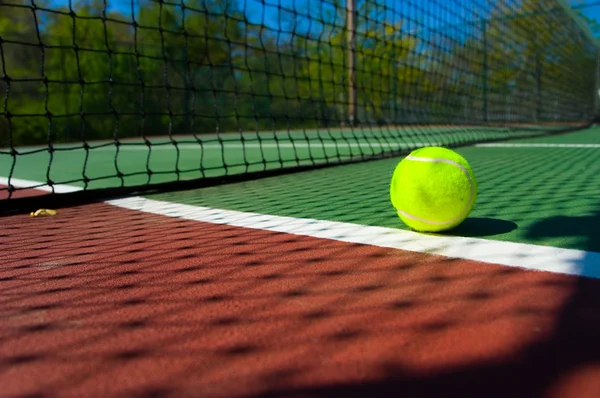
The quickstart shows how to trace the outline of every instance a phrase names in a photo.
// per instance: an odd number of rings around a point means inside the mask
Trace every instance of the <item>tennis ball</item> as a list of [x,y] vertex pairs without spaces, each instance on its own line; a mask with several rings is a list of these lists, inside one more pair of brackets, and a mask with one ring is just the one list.
[[441,147],[424,147],[413,151],[398,163],[393,173],[390,186],[390,195],[391,201],[401,220],[412,229],[419,232],[439,232],[449,230],[458,226],[465,220],[470,213],[476,201],[478,189],[474,174],[466,159],[454,151]]

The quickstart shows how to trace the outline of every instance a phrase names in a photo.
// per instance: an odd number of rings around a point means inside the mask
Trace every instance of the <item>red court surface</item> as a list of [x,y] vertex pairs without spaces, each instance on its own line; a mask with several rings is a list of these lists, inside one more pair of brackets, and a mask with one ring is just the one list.
[[182,220],[95,204],[61,210],[56,217],[35,218],[24,215],[3,218],[0,240],[4,255],[0,276],[0,397],[240,397],[503,396],[592,397],[600,392],[600,344],[599,281],[451,259],[370,246]]
[[[21,188],[12,192],[9,199],[16,199],[20,198],[38,196],[47,195],[50,193],[45,191],[37,189],[29,189]],[[8,186],[0,184],[0,200],[8,199],[9,197]]]

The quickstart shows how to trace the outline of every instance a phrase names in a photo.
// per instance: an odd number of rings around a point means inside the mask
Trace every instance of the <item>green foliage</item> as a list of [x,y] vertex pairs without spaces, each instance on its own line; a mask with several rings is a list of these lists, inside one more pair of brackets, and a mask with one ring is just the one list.
[[574,121],[592,117],[596,86],[595,77],[598,49],[576,24],[571,15],[554,0],[526,0],[508,12],[498,7],[484,20],[474,20],[472,24],[465,24],[472,33],[463,41],[455,42],[450,51],[434,53],[431,57],[437,61],[430,64],[428,71],[442,70],[435,89],[446,94],[443,103],[447,105],[440,110],[444,120],[451,120],[453,115],[465,115],[472,121],[498,122],[515,121],[534,123],[559,120],[564,121]]

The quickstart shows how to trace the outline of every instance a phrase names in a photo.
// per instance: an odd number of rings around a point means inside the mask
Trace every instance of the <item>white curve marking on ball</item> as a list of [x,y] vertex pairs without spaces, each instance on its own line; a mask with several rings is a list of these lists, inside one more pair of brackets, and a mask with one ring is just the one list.
[[450,224],[454,222],[459,219],[463,218],[470,208],[474,198],[475,192],[475,188],[470,174],[467,169],[458,163],[447,159],[429,158],[417,157],[408,155],[406,159],[416,161],[438,163],[445,163],[457,167],[463,171],[469,182],[470,186],[470,196],[469,201],[463,212],[454,218],[450,220],[441,222],[424,219],[405,212],[401,210],[397,209],[397,212],[407,218],[425,223],[437,225],[441,225]]

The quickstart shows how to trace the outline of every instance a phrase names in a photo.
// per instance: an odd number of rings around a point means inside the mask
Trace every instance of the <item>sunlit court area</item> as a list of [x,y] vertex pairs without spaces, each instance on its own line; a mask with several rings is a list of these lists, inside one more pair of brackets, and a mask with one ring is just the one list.
[[0,0],[0,339],[0,397],[170,398],[489,397],[596,397],[600,395],[600,89],[600,1],[549,0]]

